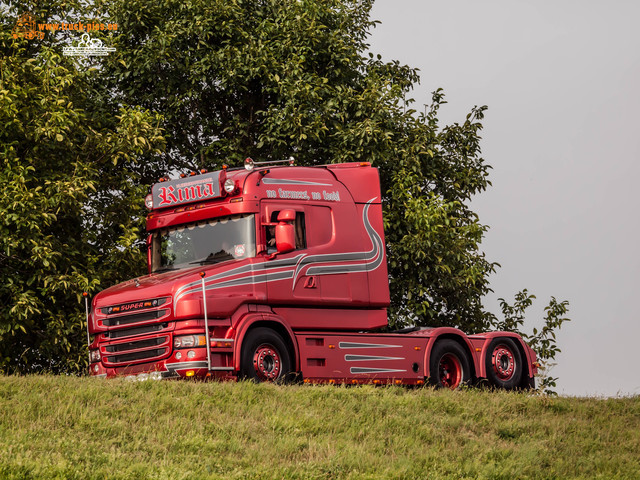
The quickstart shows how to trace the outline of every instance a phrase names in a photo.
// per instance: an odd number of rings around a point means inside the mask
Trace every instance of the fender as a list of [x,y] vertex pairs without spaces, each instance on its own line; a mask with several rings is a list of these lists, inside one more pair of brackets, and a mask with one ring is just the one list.
[[430,377],[430,357],[433,347],[438,339],[445,335],[449,337],[455,337],[460,340],[465,344],[470,355],[470,361],[472,362],[474,371],[478,377],[479,364],[481,364],[473,346],[467,335],[457,328],[449,327],[438,327],[430,330],[430,336],[426,346],[424,365],[424,373],[425,377]]
[[475,338],[481,338],[485,340],[480,354],[479,363],[478,377],[483,378],[487,377],[485,359],[489,353],[488,349],[492,339],[499,337],[503,338],[505,337],[510,338],[520,345],[525,357],[523,360],[527,363],[526,374],[529,378],[533,377],[535,366],[533,365],[537,359],[531,349],[518,334],[511,332],[490,332],[471,336]]
[[288,336],[294,349],[293,356],[293,363],[294,371],[299,371],[299,350],[296,338],[291,329],[281,316],[271,313],[256,312],[247,314],[242,317],[234,327],[236,334],[234,344],[233,358],[235,371],[240,371],[241,351],[242,344],[247,332],[251,326],[259,322],[265,322],[276,323],[286,330]]

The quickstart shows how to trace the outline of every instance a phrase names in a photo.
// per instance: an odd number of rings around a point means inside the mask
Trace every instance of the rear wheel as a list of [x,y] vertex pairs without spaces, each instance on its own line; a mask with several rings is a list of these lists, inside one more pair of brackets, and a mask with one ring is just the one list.
[[241,377],[259,382],[273,382],[286,380],[292,372],[290,355],[285,343],[279,334],[268,328],[261,327],[249,331],[246,338],[243,343],[241,357]]
[[455,389],[470,382],[471,376],[471,371],[468,357],[464,349],[454,340],[445,339],[437,342],[433,348],[430,357],[430,383],[439,388],[444,388]]
[[503,389],[511,390],[520,386],[523,372],[523,365],[520,353],[514,341],[510,338],[496,338],[491,341],[488,349],[488,353],[485,359],[485,364],[487,373],[487,377],[492,386]]

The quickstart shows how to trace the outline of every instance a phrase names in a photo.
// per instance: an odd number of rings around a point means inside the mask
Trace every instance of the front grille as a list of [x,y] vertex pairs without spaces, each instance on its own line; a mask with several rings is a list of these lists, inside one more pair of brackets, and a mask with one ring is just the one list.
[[141,313],[126,315],[105,319],[102,323],[106,326],[115,326],[126,325],[134,323],[139,323],[147,321],[154,320],[160,318],[166,314],[167,310],[163,310],[153,311]]
[[110,367],[120,367],[150,362],[156,362],[166,358],[171,354],[171,338],[170,332],[174,324],[163,320],[170,318],[170,296],[157,299],[137,301],[114,306],[102,307],[100,311],[108,316],[102,320],[102,325],[109,330],[100,335],[101,344],[100,351],[104,365]]
[[154,338],[143,338],[139,340],[113,344],[102,347],[103,358],[106,365],[115,366],[143,361],[144,362],[158,360],[170,352],[170,343],[171,337],[166,335]]
[[105,347],[106,352],[111,353],[115,353],[137,349],[150,347],[160,345],[166,341],[168,337],[160,337],[151,339],[141,340],[136,342],[132,342],[122,343]]
[[121,355],[107,357],[107,362],[113,364],[128,363],[141,360],[150,360],[155,359],[162,356],[167,352],[167,348],[159,348],[161,349],[156,349]]
[[120,338],[143,335],[144,334],[162,331],[168,327],[168,323],[163,323],[161,324],[151,325],[142,327],[125,329],[114,331],[106,332],[104,336],[112,339],[116,338]]

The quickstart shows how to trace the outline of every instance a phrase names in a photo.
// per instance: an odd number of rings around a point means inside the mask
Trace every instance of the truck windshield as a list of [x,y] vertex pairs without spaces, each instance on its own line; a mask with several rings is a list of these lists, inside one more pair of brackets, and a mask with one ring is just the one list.
[[255,257],[255,230],[254,215],[247,215],[222,218],[187,224],[160,230],[152,233],[152,273],[189,267],[193,265],[215,263],[228,260]]

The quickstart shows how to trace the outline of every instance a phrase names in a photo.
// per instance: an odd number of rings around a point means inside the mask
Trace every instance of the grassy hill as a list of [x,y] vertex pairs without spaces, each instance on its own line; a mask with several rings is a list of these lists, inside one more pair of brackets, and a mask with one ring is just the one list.
[[245,383],[139,382],[46,376],[0,377],[0,479],[57,479],[273,479],[396,478],[400,479],[481,478],[493,479],[640,478],[640,397],[615,399],[549,398],[510,393],[472,390],[455,392],[387,387],[274,386]]

